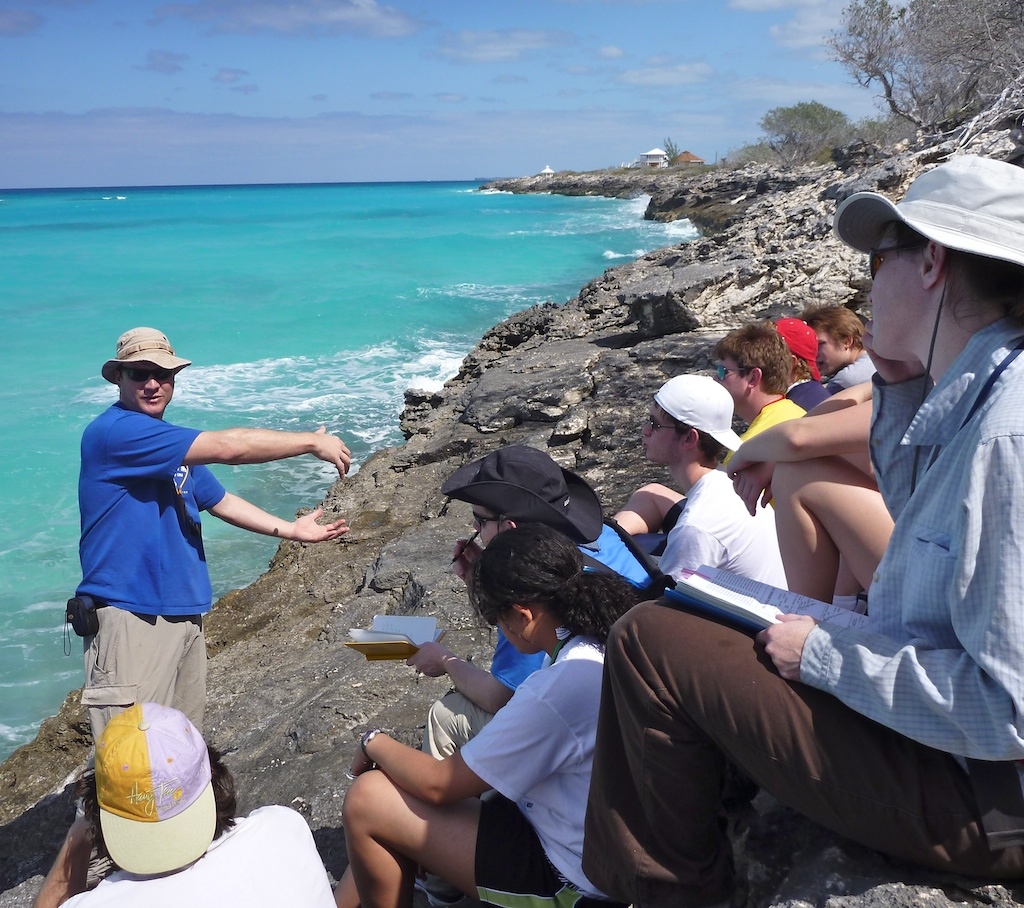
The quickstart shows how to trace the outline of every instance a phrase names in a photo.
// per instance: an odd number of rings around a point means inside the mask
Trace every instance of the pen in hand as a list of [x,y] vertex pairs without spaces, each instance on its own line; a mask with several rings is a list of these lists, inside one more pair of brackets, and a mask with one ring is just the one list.
[[451,564],[455,564],[455,562],[459,560],[465,550],[476,538],[479,534],[479,530],[475,530],[466,541],[462,548],[452,559]]

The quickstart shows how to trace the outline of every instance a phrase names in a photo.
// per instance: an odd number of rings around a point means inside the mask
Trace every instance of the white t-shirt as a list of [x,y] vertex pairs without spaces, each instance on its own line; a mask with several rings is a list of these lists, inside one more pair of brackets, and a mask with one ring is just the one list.
[[538,670],[526,679],[492,721],[459,751],[469,768],[489,785],[517,805],[535,829],[550,862],[560,874],[587,895],[605,898],[586,877],[581,867],[585,817],[595,743],[604,654],[603,647],[592,638],[578,637],[570,639],[551,666]]
[[704,564],[784,589],[788,588],[777,539],[774,509],[758,507],[754,516],[750,515],[728,476],[722,470],[714,470],[702,477],[688,492],[683,510],[675,525],[668,535],[665,548],[659,563],[661,570],[677,579],[681,577],[684,570],[695,570]]
[[244,905],[248,908],[334,908],[335,904],[328,878],[308,825],[300,814],[284,806],[267,806],[255,810],[210,845],[205,855],[187,868],[158,877],[134,875],[125,871],[116,871],[94,889],[71,898],[64,904],[75,908],[224,908],[231,905]]

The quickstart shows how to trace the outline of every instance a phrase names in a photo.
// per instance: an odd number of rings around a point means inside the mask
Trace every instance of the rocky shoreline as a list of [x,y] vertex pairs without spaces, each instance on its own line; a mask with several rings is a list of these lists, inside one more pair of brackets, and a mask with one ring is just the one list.
[[[428,704],[448,689],[443,680],[417,679],[403,663],[370,663],[343,645],[349,627],[367,625],[375,613],[434,614],[448,629],[448,645],[483,662],[490,656],[489,631],[470,616],[461,582],[450,573],[447,554],[455,537],[468,534],[469,508],[457,502],[447,505],[439,491],[442,480],[460,465],[500,445],[521,441],[540,447],[590,481],[613,510],[639,482],[664,476],[644,460],[638,433],[651,394],[668,376],[708,367],[711,342],[740,321],[791,314],[809,303],[865,304],[865,262],[830,236],[836,201],[861,188],[898,194],[920,169],[956,151],[952,144],[886,155],[867,148],[834,164],[785,170],[766,166],[675,175],[670,180],[639,173],[629,185],[616,174],[557,174],[539,188],[534,178],[490,184],[496,190],[651,195],[648,217],[688,217],[701,227],[704,238],[654,252],[593,279],[568,304],[535,306],[490,329],[441,392],[408,391],[401,424],[407,443],[377,452],[352,479],[335,484],[324,502],[327,513],[347,516],[353,532],[337,544],[282,543],[265,575],[219,600],[207,625],[211,653],[207,734],[224,751],[236,777],[243,813],[268,802],[292,805],[307,817],[329,872],[338,877],[345,864],[341,815],[346,769],[360,731],[376,724],[416,745]],[[960,903],[1017,904],[1024,890],[935,875],[887,860],[823,831],[761,794],[748,814],[733,817],[741,891],[734,903],[758,908],[795,904],[857,906]],[[74,813],[68,779],[88,753],[87,724],[75,691],[34,740],[0,765],[0,906],[29,906]],[[1007,158],[1014,141],[1009,132],[983,135],[969,150]]]

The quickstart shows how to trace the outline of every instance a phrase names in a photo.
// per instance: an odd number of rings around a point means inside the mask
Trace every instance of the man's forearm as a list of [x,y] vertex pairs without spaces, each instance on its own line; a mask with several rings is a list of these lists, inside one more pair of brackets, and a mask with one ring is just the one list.
[[237,465],[268,462],[315,452],[316,436],[314,432],[287,432],[256,428],[232,428],[223,430],[204,432],[198,436],[186,455],[185,462],[190,464],[220,463]]
[[311,453],[321,460],[335,466],[342,477],[346,474],[350,463],[350,452],[339,437],[328,434],[323,427],[314,432],[288,432],[257,428],[236,428],[199,433],[186,454],[184,462],[189,465],[220,463],[234,465],[264,463]]

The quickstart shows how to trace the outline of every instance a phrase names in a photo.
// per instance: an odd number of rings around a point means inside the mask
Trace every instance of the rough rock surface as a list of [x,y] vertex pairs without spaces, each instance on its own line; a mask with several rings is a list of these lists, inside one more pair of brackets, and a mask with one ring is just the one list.
[[[500,445],[521,441],[545,449],[562,464],[583,473],[612,511],[639,482],[665,477],[644,460],[637,436],[652,392],[671,375],[710,366],[709,347],[725,330],[745,320],[788,315],[813,302],[865,306],[866,263],[831,237],[830,224],[837,201],[859,189],[880,189],[898,196],[918,170],[950,153],[951,146],[884,156],[864,148],[834,165],[785,170],[762,166],[673,177],[671,184],[630,185],[599,175],[571,175],[557,192],[651,193],[651,217],[687,216],[704,227],[705,238],[655,252],[600,275],[564,306],[540,305],[513,316],[487,333],[440,393],[409,391],[402,421],[406,444],[376,453],[353,478],[335,484],[324,502],[328,514],[345,514],[353,530],[342,542],[313,546],[284,542],[263,577],[218,602],[208,623],[210,666],[207,735],[224,750],[237,779],[242,812],[267,803],[292,805],[307,817],[329,872],[337,878],[345,866],[341,813],[348,766],[359,732],[375,724],[417,745],[428,703],[448,690],[444,680],[417,679],[402,662],[370,663],[343,645],[349,626],[364,626],[379,612],[437,615],[448,630],[446,643],[486,664],[492,636],[469,612],[461,582],[448,571],[452,540],[468,533],[469,507],[442,499],[439,484],[458,466]],[[740,888],[734,903],[752,906],[828,905],[837,908],[956,903],[1017,904],[1024,890],[941,876],[890,861],[816,827],[762,793],[745,815],[733,817]],[[75,691],[36,738],[0,765],[0,906],[29,906],[73,816],[69,778],[88,754],[87,724]],[[984,135],[980,152],[1009,156],[1010,134]],[[538,191],[528,180],[505,189]]]

